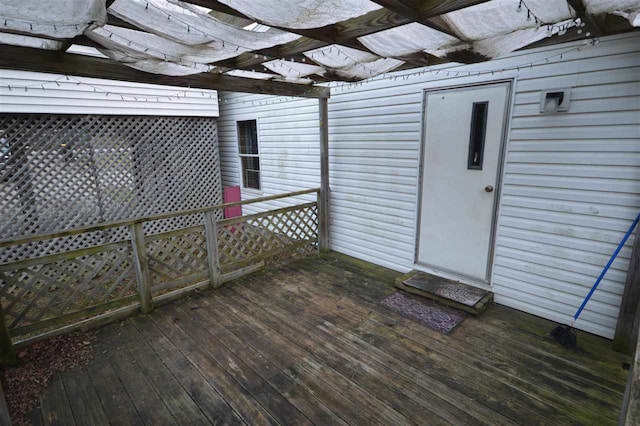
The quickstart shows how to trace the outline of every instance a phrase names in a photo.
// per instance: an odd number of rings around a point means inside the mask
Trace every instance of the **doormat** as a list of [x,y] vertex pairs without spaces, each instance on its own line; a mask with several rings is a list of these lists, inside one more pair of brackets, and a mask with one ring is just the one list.
[[381,304],[394,311],[406,317],[414,320],[436,331],[447,334],[464,320],[464,313],[442,306],[428,300],[418,301],[413,297],[397,292],[382,300]]

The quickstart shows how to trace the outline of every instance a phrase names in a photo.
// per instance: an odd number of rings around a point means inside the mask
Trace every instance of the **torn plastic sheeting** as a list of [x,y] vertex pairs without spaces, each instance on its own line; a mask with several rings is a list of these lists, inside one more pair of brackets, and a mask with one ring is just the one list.
[[171,76],[180,76],[196,74],[208,71],[208,66],[200,64],[194,64],[190,66],[180,64],[149,57],[138,57],[134,54],[128,54],[124,52],[114,51],[106,49],[98,49],[101,53],[116,61],[135,69],[149,73],[166,75]]
[[351,66],[356,63],[371,62],[381,58],[373,54],[359,50],[339,45],[332,45],[304,52],[304,55],[316,63],[329,68],[342,68]]
[[473,41],[486,39],[524,29],[536,27],[535,17],[541,20],[543,24],[554,24],[574,17],[575,13],[568,5],[565,0],[527,0],[526,4],[531,10],[535,16],[527,14],[527,9],[523,5],[518,14],[518,8],[520,4],[518,0],[494,0],[445,14],[441,17],[448,25],[462,40]]
[[219,0],[223,3],[259,22],[272,26],[296,29],[309,29],[322,27],[353,18],[381,8],[379,5],[368,0],[300,0],[296,1],[278,0]]
[[437,49],[460,42],[456,38],[433,29],[418,23],[411,23],[405,25],[358,38],[368,49],[382,56],[401,56],[421,51]]
[[315,65],[305,64],[282,60],[273,60],[262,64],[267,68],[286,77],[304,77],[313,74],[317,74],[322,75],[324,72],[324,68]]
[[53,0],[49,1],[35,0],[1,0],[0,19],[4,21],[4,29],[18,31],[25,33],[48,36],[58,38],[71,38],[81,34],[89,27],[105,25],[106,19],[105,4],[103,0]]
[[238,52],[233,47],[216,42],[198,46],[189,46],[159,37],[145,32],[107,25],[102,28],[97,28],[86,33],[87,37],[97,42],[109,50],[122,52],[128,55],[143,58],[147,57],[176,62],[184,61],[189,62],[208,63],[222,60],[237,56]]
[[26,36],[0,32],[0,44],[6,44],[10,45],[34,48],[50,50],[60,50],[63,46],[63,42],[55,40],[38,38],[36,37]]
[[230,70],[224,74],[236,77],[249,78],[261,80],[268,80],[273,79],[274,75],[266,73],[262,73],[253,71],[239,70]]
[[377,75],[392,71],[393,70],[404,64],[404,62],[402,61],[390,58],[381,58],[381,59],[371,62],[355,64],[341,69],[331,70],[334,74],[344,78],[361,79],[371,78]]
[[595,15],[605,13],[612,13],[615,11],[620,11],[630,13],[640,11],[640,0],[583,0],[585,4],[588,13]]
[[232,47],[238,50],[238,55],[241,51],[256,50],[266,48],[296,40],[300,36],[273,29],[259,32],[246,30],[232,26],[211,16],[188,4],[180,2],[170,2],[166,0],[116,0],[109,8],[110,13],[140,28],[165,38],[188,45],[204,44],[214,41],[225,41]]
[[[542,28],[530,28],[516,31],[511,33],[477,41],[472,43],[461,44],[447,48],[436,50],[428,50],[427,53],[440,57],[445,57],[453,52],[467,49],[485,57],[493,59],[507,54],[536,42],[550,36],[546,29]],[[557,26],[574,26],[574,20],[566,20],[558,23]],[[554,27],[552,34],[558,34],[559,27]]]

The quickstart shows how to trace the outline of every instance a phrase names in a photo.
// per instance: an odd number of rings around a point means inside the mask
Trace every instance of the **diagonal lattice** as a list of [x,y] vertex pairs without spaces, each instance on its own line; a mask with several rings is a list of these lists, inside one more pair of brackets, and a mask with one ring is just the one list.
[[[216,122],[213,118],[195,117],[84,116],[47,114],[0,114],[0,209],[4,217],[0,224],[0,239],[58,231],[91,224],[218,204],[222,201]],[[59,239],[54,243],[46,242],[0,249],[0,263],[101,244],[128,238],[125,228]],[[145,223],[146,235],[199,224],[195,216]]]
[[288,251],[297,251],[304,252],[313,251],[317,248],[318,230],[318,216],[316,203],[305,204],[227,220],[218,222],[218,234],[219,260],[222,270],[229,270],[247,265],[260,260],[267,260]]
[[208,271],[206,244],[203,224],[194,227],[152,236],[146,238],[147,253],[151,280],[151,288],[154,293],[186,285],[209,278]]
[[64,258],[36,260],[24,265],[19,261],[11,270],[8,264],[0,270],[0,285],[7,324],[10,329],[16,329],[79,311],[85,308],[136,294],[136,278],[131,250],[129,241],[114,243],[87,254],[86,250],[65,254]]

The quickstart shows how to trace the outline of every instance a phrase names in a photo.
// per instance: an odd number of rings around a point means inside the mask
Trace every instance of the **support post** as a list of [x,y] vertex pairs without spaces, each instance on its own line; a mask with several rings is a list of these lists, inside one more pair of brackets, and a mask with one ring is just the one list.
[[[16,354],[8,330],[5,319],[2,303],[0,303],[0,366],[9,366],[16,365],[17,361]],[[2,397],[2,393],[0,391],[0,398]]]
[[219,261],[217,238],[217,222],[215,216],[215,211],[208,211],[204,213],[205,237],[206,237],[207,257],[211,284],[213,288],[219,288],[222,283]]
[[135,266],[137,281],[142,313],[147,314],[151,312],[153,308],[148,260],[144,238],[143,226],[142,223],[136,223],[129,226],[129,229]]
[[632,354],[636,346],[639,333],[640,320],[640,229],[636,233],[635,240],[633,246],[621,304],[619,312],[613,344],[614,350],[624,353]]
[[329,200],[330,189],[329,180],[329,157],[328,134],[328,99],[323,98],[319,100],[320,136],[320,169],[321,187],[318,199],[319,227],[318,231],[319,245],[320,253],[330,251],[329,236],[330,217]]
[[635,345],[632,349],[632,359],[624,396],[619,418],[618,425],[623,426],[631,426],[640,424],[640,339],[637,334],[635,340]]

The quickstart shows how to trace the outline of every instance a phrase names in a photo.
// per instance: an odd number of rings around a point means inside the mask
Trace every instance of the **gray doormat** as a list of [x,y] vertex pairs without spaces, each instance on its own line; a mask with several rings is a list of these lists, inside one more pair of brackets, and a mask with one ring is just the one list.
[[397,292],[382,300],[381,304],[392,310],[397,312],[406,317],[414,320],[436,331],[447,334],[464,320],[464,313],[438,304],[429,300],[419,301],[413,297]]

